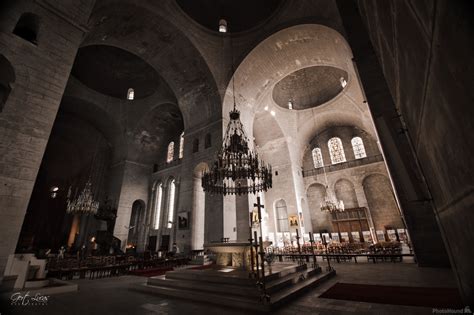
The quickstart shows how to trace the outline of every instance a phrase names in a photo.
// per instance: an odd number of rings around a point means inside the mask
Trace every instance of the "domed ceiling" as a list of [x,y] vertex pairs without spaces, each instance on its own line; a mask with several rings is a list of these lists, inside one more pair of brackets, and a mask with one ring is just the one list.
[[71,74],[88,87],[102,94],[126,100],[128,88],[133,88],[135,93],[134,98],[137,99],[145,98],[155,93],[161,84],[163,83],[161,78],[154,68],[137,56],[122,49],[105,45],[93,45],[79,48]]
[[220,19],[227,20],[229,32],[239,32],[247,30],[259,24],[269,18],[272,14],[279,6],[282,0],[241,0],[237,1],[225,0],[177,0],[178,5],[182,8],[184,12],[200,24],[213,31],[218,31],[218,24]]
[[337,96],[343,89],[341,80],[347,82],[348,76],[347,72],[341,69],[329,66],[313,66],[296,71],[290,74],[277,83],[274,88],[272,94],[275,103],[281,107],[288,109],[288,102],[292,99],[293,109],[297,110],[301,110],[318,106],[323,104]]

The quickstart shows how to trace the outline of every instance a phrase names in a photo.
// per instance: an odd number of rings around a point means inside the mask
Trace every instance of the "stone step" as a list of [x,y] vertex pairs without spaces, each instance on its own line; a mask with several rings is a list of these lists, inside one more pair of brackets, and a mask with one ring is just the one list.
[[266,287],[269,292],[273,293],[278,291],[299,281],[302,275],[306,278],[315,276],[321,273],[321,267],[314,268],[310,268],[304,269],[281,277],[272,281],[267,281]]
[[[227,292],[231,292],[236,295],[247,296],[254,296],[258,293],[258,289],[256,285],[256,279],[250,280],[253,286],[235,284],[219,283],[204,281],[177,279],[171,279],[164,276],[150,277],[147,282],[148,285],[165,286],[190,290],[196,290],[194,289],[210,292],[219,293],[223,291]],[[310,277],[320,273],[322,269],[318,268],[314,269],[314,268],[307,269],[299,268],[300,270],[292,273],[286,274],[283,276],[266,282],[266,287],[268,292],[273,293],[278,291],[299,281],[301,276]]]
[[303,279],[293,285],[286,288],[275,293],[276,294],[271,295],[271,299],[270,303],[272,307],[277,307],[275,306],[281,305],[286,301],[293,298],[322,283],[336,275],[336,271],[333,269],[329,271],[322,272],[314,276]]
[[148,279],[147,284],[151,286],[157,286],[168,287],[193,291],[192,290],[210,292],[208,293],[222,294],[222,292],[232,292],[232,295],[245,296],[250,297],[254,296],[258,293],[258,289],[255,282],[253,286],[246,286],[235,285],[220,283],[215,283],[194,281],[178,279],[167,279],[163,276],[158,277],[153,277]]
[[[308,271],[309,277],[304,279],[300,278],[290,286],[287,286],[280,290],[273,293],[266,291],[270,296],[270,300],[265,303],[261,302],[261,292],[257,290],[251,291],[255,294],[251,296],[238,295],[235,290],[228,290],[229,285],[219,284],[215,284],[216,287],[221,289],[214,292],[208,292],[199,287],[199,283],[194,284],[198,287],[188,288],[184,288],[168,286],[172,282],[161,277],[164,282],[155,280],[158,285],[142,284],[134,284],[129,288],[142,292],[186,299],[200,302],[209,303],[242,309],[242,308],[263,311],[268,311],[290,299],[323,282],[335,275],[335,271],[323,272],[318,268],[314,269]],[[180,280],[170,280],[176,285]]]
[[262,308],[259,302],[259,296],[255,296],[250,298],[242,296],[228,296],[221,294],[215,294],[198,290],[186,290],[178,288],[141,284],[132,284],[130,289],[146,293],[162,295],[200,302],[204,302],[219,305],[223,305],[235,308],[245,308],[255,310],[261,310]]

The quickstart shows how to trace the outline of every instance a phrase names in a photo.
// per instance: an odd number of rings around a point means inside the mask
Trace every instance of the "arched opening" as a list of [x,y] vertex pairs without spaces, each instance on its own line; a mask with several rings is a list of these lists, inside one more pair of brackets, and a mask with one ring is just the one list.
[[358,207],[358,202],[354,186],[349,180],[345,179],[341,179],[336,182],[334,189],[337,200],[342,200],[344,204],[345,208],[354,208]]
[[171,179],[169,183],[168,194],[168,209],[167,224],[167,228],[172,228],[174,224],[175,203],[176,195],[176,184],[175,179]]
[[145,204],[143,200],[135,200],[132,205],[132,209],[130,219],[129,226],[128,224],[127,250],[135,251],[139,243],[139,233],[144,223],[145,211]]
[[329,151],[332,164],[334,164],[341,163],[346,161],[345,155],[342,142],[340,138],[336,137],[332,137],[334,138],[329,139],[328,144]]
[[352,146],[355,158],[358,159],[364,158],[367,156],[365,148],[363,141],[360,137],[353,137],[351,141]]
[[391,229],[403,229],[404,227],[400,212],[396,203],[391,185],[388,178],[386,176],[379,174],[372,174],[363,179],[363,187],[374,225],[376,231],[385,231]]
[[153,225],[154,229],[158,229],[160,228],[161,218],[162,209],[163,191],[163,184],[161,183],[157,183],[155,187],[155,193],[154,197],[155,201],[154,204],[154,208]]
[[326,233],[332,230],[331,216],[326,212],[321,211],[321,205],[324,200],[326,192],[326,187],[321,184],[312,184],[307,191],[307,195],[309,210],[313,228],[313,232],[318,233]]
[[15,81],[15,74],[14,69],[10,62],[2,55],[0,53],[0,113],[2,112],[5,105],[7,101],[11,91],[11,86]]
[[313,164],[314,168],[320,168],[324,166],[321,150],[320,148],[315,148],[312,150],[312,154]]
[[193,153],[195,153],[199,151],[199,140],[197,137],[195,140],[194,138],[193,145]]
[[209,133],[207,134],[206,134],[205,138],[204,147],[207,148],[211,147],[212,143],[211,142],[211,134]]
[[192,221],[192,241],[191,250],[199,250],[203,249],[204,242],[205,228],[205,194],[202,185],[201,181],[202,177],[202,172],[207,169],[208,169],[208,165],[205,163],[199,163],[195,168],[193,174],[193,206],[191,219]]
[[182,159],[184,155],[184,131],[183,131],[180,136],[179,149],[179,159]]
[[167,161],[166,159],[167,163],[168,163],[172,162],[174,158],[174,143],[175,142],[171,141],[168,146],[167,153]]
[[32,13],[23,13],[17,23],[12,33],[34,44],[37,44],[37,38],[39,27],[39,17]]

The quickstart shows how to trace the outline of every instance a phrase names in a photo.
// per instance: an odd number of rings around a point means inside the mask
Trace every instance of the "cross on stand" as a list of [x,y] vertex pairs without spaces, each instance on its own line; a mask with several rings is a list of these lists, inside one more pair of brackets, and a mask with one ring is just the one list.
[[[265,258],[265,253],[263,244],[262,233],[262,216],[261,211],[264,207],[261,203],[260,197],[257,197],[257,203],[254,203],[254,207],[257,207],[258,213],[258,219],[260,230],[260,235],[259,239],[260,245],[260,253],[259,251],[260,256],[262,273],[261,281],[256,284],[261,287],[262,292],[261,299],[264,302],[269,302],[270,300],[270,296],[266,293],[265,276],[265,270],[264,266]],[[256,236],[257,236],[255,231],[255,242],[257,242]],[[258,273],[258,261],[257,263],[257,275]],[[257,262],[258,260],[258,255],[257,257]]]

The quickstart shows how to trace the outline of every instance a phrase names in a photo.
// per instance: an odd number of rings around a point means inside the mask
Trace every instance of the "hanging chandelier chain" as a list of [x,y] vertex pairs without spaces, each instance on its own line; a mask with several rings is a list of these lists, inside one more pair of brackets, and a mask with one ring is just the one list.
[[230,119],[228,123],[221,147],[217,154],[216,160],[209,170],[203,171],[202,182],[202,186],[205,192],[225,195],[229,194],[238,195],[261,192],[266,191],[272,187],[272,170],[270,165],[266,165],[262,160],[259,160],[258,154],[249,148],[249,140],[244,130],[244,127],[240,119],[240,113],[236,107],[234,62],[233,57],[232,40],[230,43],[231,49],[232,85],[233,107],[229,114]]

